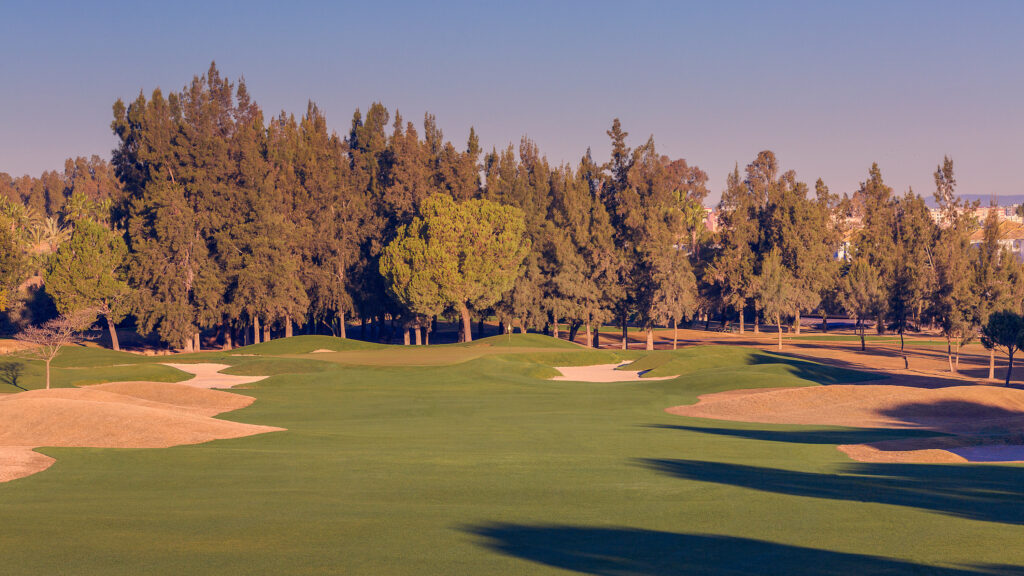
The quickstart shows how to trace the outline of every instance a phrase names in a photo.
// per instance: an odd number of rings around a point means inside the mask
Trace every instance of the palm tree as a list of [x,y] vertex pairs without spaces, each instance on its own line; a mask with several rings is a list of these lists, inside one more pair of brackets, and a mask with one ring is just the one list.
[[40,221],[40,226],[42,237],[42,241],[49,246],[49,252],[55,252],[59,245],[65,241],[70,237],[70,230],[67,226],[62,226],[57,218],[52,217],[48,217]]

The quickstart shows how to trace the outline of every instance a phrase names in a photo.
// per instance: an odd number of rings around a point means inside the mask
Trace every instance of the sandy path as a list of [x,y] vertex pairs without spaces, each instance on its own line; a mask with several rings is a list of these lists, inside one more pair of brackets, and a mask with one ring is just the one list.
[[686,416],[748,422],[876,428],[895,428],[927,430],[952,436],[883,441],[867,444],[843,445],[838,448],[856,460],[872,462],[1024,462],[1024,390],[987,386],[957,386],[933,389],[887,385],[834,385],[766,390],[743,390],[701,396],[697,404],[666,409],[669,413]]
[[181,383],[139,382],[117,382],[86,387],[28,391],[0,397],[0,483],[43,471],[55,462],[52,458],[32,451],[38,447],[156,448],[198,443],[284,430],[280,428],[219,420],[212,416],[251,405],[254,398],[212,389],[229,387],[259,381],[265,377],[232,376],[217,373],[227,365],[211,364],[177,364],[171,366],[195,374],[195,378]]
[[641,378],[641,375],[648,371],[632,371],[616,370],[621,366],[628,365],[629,361],[621,364],[609,364],[571,367],[555,367],[562,375],[551,378],[551,380],[589,382],[601,382],[605,383],[616,382],[667,380],[676,378],[679,376],[655,377]]

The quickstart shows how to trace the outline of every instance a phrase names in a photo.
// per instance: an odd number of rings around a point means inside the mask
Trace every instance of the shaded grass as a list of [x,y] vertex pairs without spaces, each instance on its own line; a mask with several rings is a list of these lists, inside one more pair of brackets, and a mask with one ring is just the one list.
[[[20,574],[504,574],[640,576],[659,574],[1020,574],[1024,533],[1020,466],[864,465],[851,463],[833,444],[859,437],[889,437],[880,431],[706,421],[666,414],[665,407],[693,402],[700,393],[768,385],[804,385],[855,377],[805,361],[716,346],[665,354],[627,353],[657,369],[677,369],[684,375],[676,380],[593,384],[539,380],[534,374],[565,362],[605,363],[620,353],[523,348],[511,355],[476,355],[467,347],[457,364],[428,366],[388,365],[350,366],[297,357],[289,369],[306,370],[315,362],[321,371],[276,375],[245,390],[257,402],[222,418],[286,427],[285,432],[162,450],[42,449],[58,461],[49,471],[0,486],[0,553],[9,572]],[[272,358],[224,356],[239,369],[271,366]]]
[[788,375],[808,384],[837,384],[882,379],[882,376],[870,374],[744,347],[709,346],[705,347],[690,347],[674,351],[652,351],[621,369],[647,371],[644,375],[652,377],[690,374],[701,371],[701,377],[714,377],[707,372],[727,374],[735,373],[738,367],[745,366],[746,380],[756,380],[759,387],[779,385],[800,385],[796,383],[786,384]]

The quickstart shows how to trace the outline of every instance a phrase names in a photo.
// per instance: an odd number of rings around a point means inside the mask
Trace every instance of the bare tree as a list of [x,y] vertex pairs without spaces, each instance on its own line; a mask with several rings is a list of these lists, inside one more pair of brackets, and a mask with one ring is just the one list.
[[42,325],[27,328],[15,335],[15,339],[35,345],[19,352],[20,355],[41,360],[45,363],[46,383],[46,389],[50,389],[51,362],[57,355],[62,347],[80,342],[84,339],[81,332],[91,324],[91,320],[95,317],[95,311],[86,311],[72,315],[63,315],[48,321]]

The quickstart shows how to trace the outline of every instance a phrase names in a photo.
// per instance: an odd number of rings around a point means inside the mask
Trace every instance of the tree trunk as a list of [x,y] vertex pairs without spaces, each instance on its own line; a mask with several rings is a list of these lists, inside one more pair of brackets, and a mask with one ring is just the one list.
[[424,345],[429,345],[429,340],[431,331],[431,327],[428,323],[428,327],[424,327],[423,331]]
[[460,303],[459,310],[461,317],[462,334],[460,336],[460,342],[472,342],[471,327],[471,321],[470,314],[466,305]]
[[673,327],[674,331],[673,336],[673,350],[677,350],[678,332],[678,323],[677,319],[673,318]]
[[568,339],[570,342],[574,342],[577,336],[579,330],[582,325],[582,323],[578,321],[573,321],[569,326],[569,330]]
[[345,314],[343,311],[338,313],[338,319],[340,327],[339,334],[340,339],[347,339],[346,320]]
[[414,336],[414,341],[416,346],[422,345],[422,330],[420,325],[417,321],[417,324],[413,326]]
[[[50,388],[51,381],[50,377],[51,373],[50,369],[51,365],[52,357],[45,359],[46,379],[46,389],[49,390]],[[1007,378],[1007,386],[1009,381],[1009,375]]]
[[593,327],[593,347],[596,349],[600,347],[599,341],[600,337],[600,324]]
[[865,339],[865,335],[866,327],[863,323],[858,320],[859,329],[859,333],[861,345],[861,350],[864,351],[866,350]]
[[253,343],[257,344],[261,343],[261,339],[260,322],[258,316],[253,316]]
[[271,341],[272,337],[271,327],[269,322],[263,326],[263,342],[267,342]]
[[647,335],[646,342],[646,350],[654,350],[654,336],[653,327],[648,327],[646,337]]
[[[1014,351],[1011,347],[1008,351],[1008,364],[1005,382],[1005,386],[1008,387],[1010,386],[1011,375],[1013,366],[1013,359]],[[49,371],[47,377],[47,382],[49,382]],[[47,364],[47,369],[49,368],[49,364]]]
[[709,332],[710,326],[711,317],[710,313],[706,313],[704,319],[705,325],[704,330]]
[[795,334],[800,336],[801,328],[801,315],[800,310],[797,309],[795,319]]
[[591,332],[590,324],[588,320],[585,327],[586,331],[586,344],[587,348],[593,348],[593,335]]
[[411,336],[409,327],[404,327],[402,331],[403,333],[403,346],[411,346]]
[[527,331],[526,323],[525,319],[521,319],[519,322],[520,326],[520,333],[524,335]]
[[826,333],[828,332],[828,317],[827,312],[823,310],[822,313],[822,322],[823,332]]
[[755,310],[755,314],[753,320],[754,324],[753,326],[753,330],[754,334],[759,334],[759,315],[758,311]]
[[222,349],[225,350],[231,350],[233,346],[232,328],[230,324],[225,323],[222,328],[224,336],[224,343]]
[[955,351],[955,367],[958,371],[959,369],[959,359],[960,355],[961,343],[959,339],[958,339]]
[[483,338],[485,333],[484,326],[484,319],[482,315],[478,321],[478,333],[477,337],[479,338]]
[[193,337],[194,344],[193,345],[193,352],[201,352],[201,336],[199,332],[196,332]]
[[552,335],[555,339],[559,339],[559,331],[558,318],[553,315],[552,331]]
[[744,306],[740,305],[737,309],[739,317],[739,333],[744,335],[745,331]]
[[286,313],[285,318],[285,338],[291,338],[293,335],[293,328],[291,319],[290,314]]
[[781,326],[781,315],[776,315],[776,321],[778,332],[778,350],[782,351],[783,343],[782,333]]
[[949,367],[950,372],[956,374],[956,369],[954,368],[952,354],[951,340],[948,334],[946,338],[947,340],[947,356]]
[[622,324],[621,345],[621,350],[628,350],[628,325],[624,319]]
[[109,316],[106,316],[107,325],[111,341],[111,349],[116,351],[120,350],[118,337],[116,331],[115,325],[111,320]]
[[995,381],[995,351],[994,346],[990,351],[989,374],[988,379],[991,381]]

